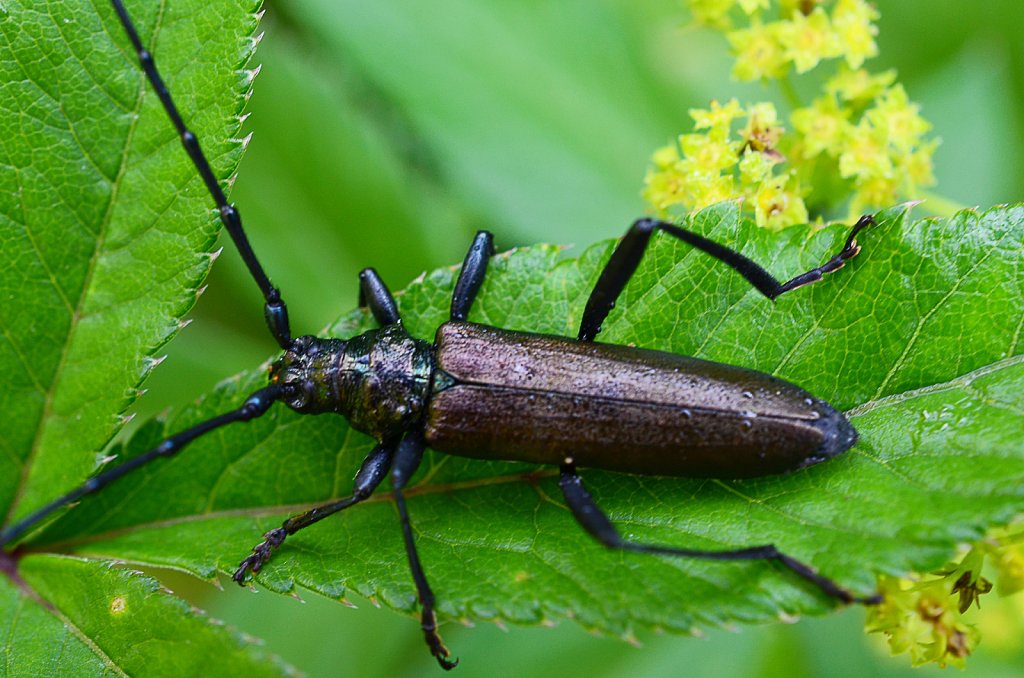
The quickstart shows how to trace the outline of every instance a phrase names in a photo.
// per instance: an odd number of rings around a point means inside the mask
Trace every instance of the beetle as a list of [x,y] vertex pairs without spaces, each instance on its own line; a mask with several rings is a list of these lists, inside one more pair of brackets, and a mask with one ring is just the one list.
[[875,596],[859,597],[770,545],[711,552],[626,541],[586,491],[578,468],[594,468],[636,474],[722,478],[757,477],[796,470],[846,452],[856,441],[856,433],[841,412],[791,383],[748,369],[637,348],[596,343],[601,325],[640,263],[652,235],[659,231],[686,243],[731,267],[769,300],[811,283],[843,267],[860,249],[855,237],[874,220],[865,215],[853,228],[840,252],[823,264],[784,283],[741,254],[679,226],[654,219],[640,219],[632,225],[604,267],[588,300],[576,339],[509,331],[467,322],[494,250],[492,234],[480,231],[464,259],[452,300],[449,320],[440,327],[433,343],[411,337],[403,328],[395,299],[373,268],[360,273],[360,300],[382,327],[348,340],[292,335],[286,305],[249,244],[237,209],[229,204],[194,134],[188,129],[120,0],[111,0],[144,71],[216,205],[222,221],[264,297],[265,322],[284,354],[272,365],[269,385],[253,393],[241,407],[174,435],[147,453],[102,473],[2,531],[0,541],[6,546],[58,509],[100,489],[153,460],[174,455],[197,438],[221,426],[262,416],[278,400],[302,414],[338,413],[379,442],[358,472],[351,496],[297,515],[269,533],[238,566],[233,578],[241,584],[262,568],[289,536],[370,496],[389,477],[410,567],[421,605],[421,627],[431,653],[446,670],[456,665],[438,634],[432,592],[417,552],[403,491],[428,446],[448,454],[558,465],[564,500],[583,529],[608,547],[663,555],[721,560],[774,560],[841,602],[876,602]]

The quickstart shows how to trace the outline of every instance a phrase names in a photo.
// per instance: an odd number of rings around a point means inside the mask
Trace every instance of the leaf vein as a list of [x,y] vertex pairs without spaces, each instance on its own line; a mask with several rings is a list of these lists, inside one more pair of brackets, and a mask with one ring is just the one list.
[[960,288],[975,271],[991,257],[996,248],[994,246],[986,251],[971,267],[964,275],[958,277],[950,288],[941,299],[936,302],[918,321],[901,354],[897,358],[886,374],[872,398],[874,400],[881,397],[889,383],[900,369],[906,364],[909,354],[919,338],[926,324],[942,306],[958,292]]

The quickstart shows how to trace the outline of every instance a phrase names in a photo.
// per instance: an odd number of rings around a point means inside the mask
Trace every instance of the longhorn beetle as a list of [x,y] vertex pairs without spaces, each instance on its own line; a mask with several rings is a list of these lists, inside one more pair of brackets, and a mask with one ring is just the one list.
[[492,234],[479,231],[467,252],[451,299],[450,320],[439,327],[433,343],[411,337],[403,327],[397,305],[384,282],[371,267],[360,272],[359,305],[368,308],[381,327],[347,340],[292,335],[286,304],[250,246],[238,210],[228,202],[194,134],[187,127],[121,0],[110,0],[146,74],[217,208],[221,219],[264,298],[265,323],[284,354],[270,367],[270,383],[249,396],[240,407],[171,436],[149,451],[98,475],[0,532],[0,543],[10,545],[49,515],[158,458],[172,456],[194,440],[222,426],[261,417],[278,401],[303,414],[337,413],[378,441],[356,475],[352,495],[294,516],[267,534],[238,565],[232,579],[241,584],[265,566],[290,535],[367,498],[389,477],[411,572],[421,606],[421,627],[431,653],[445,670],[456,666],[437,631],[433,594],[417,551],[404,491],[428,446],[450,455],[559,465],[563,498],[580,526],[606,547],[643,553],[715,560],[773,560],[840,602],[876,603],[878,596],[860,597],[769,544],[711,552],[625,540],[584,488],[580,467],[636,474],[717,478],[757,477],[797,470],[843,453],[854,445],[858,435],[841,412],[795,385],[750,369],[633,347],[595,343],[602,324],[638,266],[653,234],[659,231],[692,246],[733,269],[769,300],[814,282],[839,269],[860,250],[855,237],[874,220],[866,215],[855,224],[841,250],[824,264],[782,283],[746,256],[674,224],[647,218],[636,221],[618,244],[590,293],[576,339],[504,330],[466,321],[494,251]]

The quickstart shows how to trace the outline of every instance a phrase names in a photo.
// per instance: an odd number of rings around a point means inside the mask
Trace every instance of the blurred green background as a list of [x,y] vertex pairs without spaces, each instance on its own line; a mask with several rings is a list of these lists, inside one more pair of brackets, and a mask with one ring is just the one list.
[[[691,126],[687,109],[735,96],[743,102],[781,98],[774,88],[730,81],[730,61],[722,35],[688,27],[682,3],[671,0],[433,0],[269,2],[257,62],[262,64],[245,129],[254,134],[233,192],[255,247],[289,304],[295,333],[315,333],[355,304],[358,270],[372,264],[396,291],[424,270],[459,262],[475,230],[492,229],[501,249],[540,241],[582,245],[621,234],[643,208],[639,193],[650,152]],[[1019,201],[1024,180],[1024,51],[1024,4],[1017,1],[879,0],[881,56],[868,64],[875,71],[893,67],[943,141],[936,155],[937,195],[967,206]],[[853,608],[827,619],[732,632],[709,630],[706,639],[642,636],[643,648],[588,634],[568,620],[555,629],[443,628],[445,639],[462,662],[459,675],[544,675],[569,672],[597,675],[730,675],[897,675],[910,672],[905,657],[893,658],[860,631],[864,612]],[[311,675],[438,675],[414,620],[365,604],[357,611],[309,595],[307,603],[227,587],[225,593],[173,573],[164,577],[169,586],[220,618],[267,641],[268,647]],[[221,379],[264,361],[275,349],[262,321],[261,300],[229,242],[192,317],[196,320],[169,346],[169,357],[149,381],[139,409],[143,417],[200,396]],[[967,666],[971,675],[1022,675],[1024,648],[1012,641],[989,643]]]

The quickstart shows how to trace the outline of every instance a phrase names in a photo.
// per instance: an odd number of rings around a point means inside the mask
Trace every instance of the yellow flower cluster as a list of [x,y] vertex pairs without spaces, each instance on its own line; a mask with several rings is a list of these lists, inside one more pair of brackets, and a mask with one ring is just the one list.
[[866,627],[869,632],[883,632],[887,637],[892,654],[909,653],[914,666],[935,662],[943,666],[950,664],[963,668],[966,658],[973,650],[979,639],[976,629],[963,621],[961,612],[952,596],[947,578],[932,579],[915,583],[901,578],[882,576],[879,582],[879,591],[884,597],[883,603],[868,610]]
[[933,185],[932,158],[939,140],[925,138],[932,127],[920,114],[918,105],[910,101],[902,85],[894,84],[895,73],[891,71],[872,77],[862,70],[843,69],[826,83],[826,93],[807,107],[798,108],[791,113],[791,120],[796,135],[792,155],[794,165],[809,168],[820,154],[836,162],[841,177],[851,181],[853,192],[849,213],[855,214],[895,203],[902,196],[914,198],[921,188]]
[[[776,229],[808,221],[808,199],[820,211],[847,202],[850,217],[917,196],[920,189],[934,184],[932,157],[939,141],[926,138],[930,128],[891,71],[873,76],[861,67],[864,60],[877,54],[875,21],[879,13],[864,0],[687,0],[696,21],[724,31],[736,55],[733,73],[740,80],[787,78],[791,66],[802,74],[827,59],[844,58],[837,73],[826,81],[822,94],[806,107],[794,101],[786,134],[772,103],[760,103],[744,108],[734,99],[723,105],[713,101],[710,110],[691,110],[695,131],[656,151],[645,180],[644,197],[664,217],[672,207],[687,213],[726,199],[742,198],[760,226]],[[746,126],[734,130],[734,122],[746,119]],[[822,177],[838,177],[839,181],[821,181]],[[785,90],[795,100],[792,89]]]
[[[721,201],[742,197],[754,208],[757,224],[774,229],[807,221],[807,211],[792,173],[774,175],[774,167],[784,160],[776,147],[784,129],[778,123],[776,111],[772,104],[760,103],[745,110],[733,99],[724,105],[712,101],[710,110],[693,109],[689,112],[695,123],[695,129],[707,132],[681,135],[676,143],[657,150],[653,157],[653,166],[647,173],[643,194],[648,203],[663,214],[678,204],[689,210],[697,210]],[[737,120],[745,120],[746,124],[734,131]]]
[[979,598],[994,589],[992,583],[981,574],[986,567],[995,570],[996,589],[1000,596],[1005,597],[1024,589],[1024,535],[1018,526],[993,530],[986,538],[972,547],[961,560],[932,575],[921,577],[916,581],[888,576],[879,577],[879,591],[883,596],[883,603],[868,610],[867,631],[885,633],[893,654],[908,652],[915,665],[934,662],[941,665],[952,664],[962,668],[966,658],[977,644],[980,635],[975,626],[966,622],[963,615],[973,606],[980,607]]
[[[790,0],[690,0],[689,5],[697,22],[725,31],[736,56],[733,74],[739,81],[782,77],[791,63],[798,73],[804,73],[826,59],[844,58],[851,68],[859,68],[866,59],[877,55],[878,49],[874,39],[878,28],[872,23],[878,19],[878,12],[864,0],[837,0],[833,2],[809,0],[796,1]],[[738,14],[749,27],[734,29],[733,16]]]

